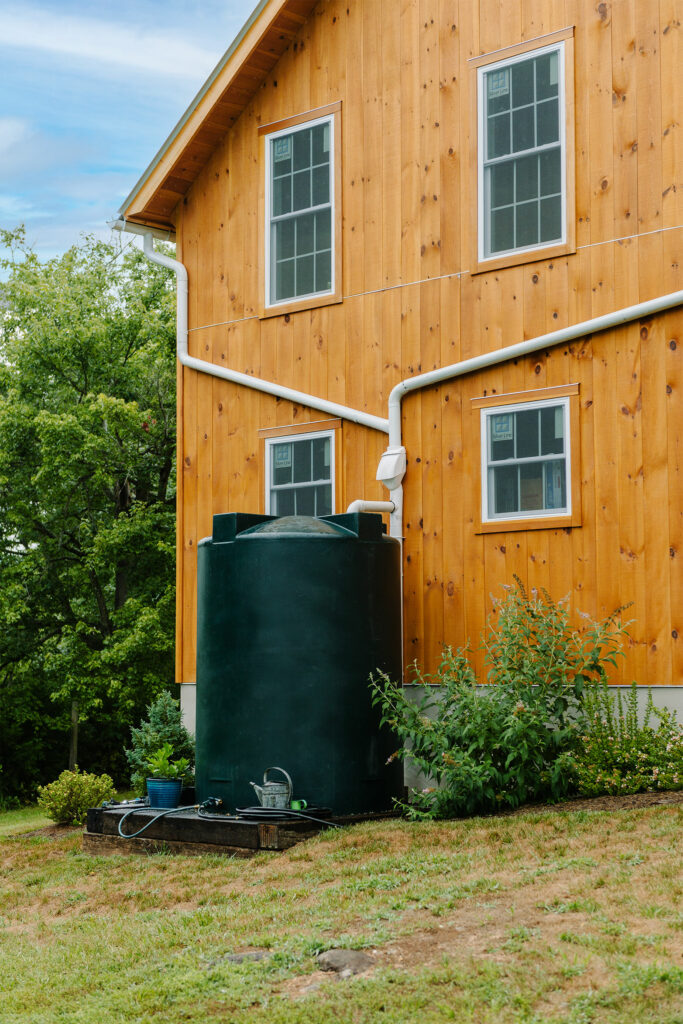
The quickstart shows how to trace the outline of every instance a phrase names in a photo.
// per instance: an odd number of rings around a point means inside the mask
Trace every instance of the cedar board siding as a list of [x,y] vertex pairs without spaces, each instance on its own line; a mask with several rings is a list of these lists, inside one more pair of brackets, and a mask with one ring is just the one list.
[[[443,0],[322,0],[211,158],[177,210],[178,253],[190,272],[190,354],[384,417],[390,388],[401,379],[680,288],[683,263],[683,104],[681,74],[683,6],[672,0],[586,4],[579,0],[447,2]],[[528,587],[541,587],[597,618],[630,601],[631,641],[619,682],[683,684],[683,431],[682,412],[683,310],[679,309],[410,395],[402,406],[406,450],[404,581],[405,661],[436,667],[442,644],[477,644],[495,595],[518,574]],[[574,26],[575,68],[576,252],[474,274],[471,212],[476,202],[472,111],[476,78],[470,58],[568,27]],[[259,320],[258,205],[261,178],[258,127],[342,100],[343,302]],[[179,378],[178,682],[195,680],[196,546],[220,511],[264,511],[262,436],[263,429],[324,420],[320,413],[181,368]],[[581,527],[477,533],[478,416],[471,399],[575,383],[579,384]],[[356,498],[387,498],[374,473],[387,436],[346,422],[341,426],[343,461],[336,512]]]

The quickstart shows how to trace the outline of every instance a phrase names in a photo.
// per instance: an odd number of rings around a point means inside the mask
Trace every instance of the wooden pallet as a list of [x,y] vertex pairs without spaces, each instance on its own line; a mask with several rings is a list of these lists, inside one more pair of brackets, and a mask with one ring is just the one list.
[[[318,834],[326,826],[305,820],[295,821],[286,819],[261,822],[236,818],[201,818],[195,810],[165,816],[156,821],[139,837],[121,837],[118,833],[118,825],[126,810],[117,808],[97,808],[89,810],[83,840],[83,849],[96,855],[107,854],[151,853],[163,851],[192,855],[209,853],[241,857],[248,857],[264,851],[283,851]],[[159,813],[156,809],[142,807],[134,812],[124,823],[124,832],[134,833]],[[392,812],[342,816],[332,816],[328,819],[332,824],[345,825],[394,817]]]

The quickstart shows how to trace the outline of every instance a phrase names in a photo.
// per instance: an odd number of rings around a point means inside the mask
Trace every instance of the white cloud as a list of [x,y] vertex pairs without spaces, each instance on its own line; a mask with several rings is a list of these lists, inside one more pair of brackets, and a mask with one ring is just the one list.
[[0,117],[0,154],[3,154],[17,145],[22,143],[29,137],[31,129],[27,120],[10,117]]
[[57,56],[79,59],[101,65],[112,65],[145,73],[199,80],[206,76],[216,62],[215,52],[192,44],[181,36],[148,29],[135,29],[113,22],[58,13],[45,8],[21,5],[3,10],[0,37],[0,48],[10,47],[47,52]]

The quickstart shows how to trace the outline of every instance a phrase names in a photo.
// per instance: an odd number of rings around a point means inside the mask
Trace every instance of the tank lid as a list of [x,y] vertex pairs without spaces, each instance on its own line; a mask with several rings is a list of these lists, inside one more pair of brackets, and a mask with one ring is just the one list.
[[244,531],[240,536],[272,534],[290,536],[300,536],[323,535],[349,536],[352,532],[344,527],[334,523],[309,516],[292,515],[278,518],[252,527]]

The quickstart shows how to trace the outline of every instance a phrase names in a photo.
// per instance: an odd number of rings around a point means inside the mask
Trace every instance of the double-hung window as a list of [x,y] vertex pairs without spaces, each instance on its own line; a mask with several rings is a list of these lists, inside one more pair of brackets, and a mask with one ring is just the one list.
[[322,431],[283,437],[279,436],[266,439],[266,513],[279,516],[293,515],[324,516],[334,514],[334,431]]
[[508,529],[516,523],[528,525],[580,525],[578,457],[578,385],[568,385],[534,393],[534,400],[523,393],[507,396],[494,396],[474,400],[474,407],[479,409],[481,458],[481,523],[486,532],[495,528]]
[[498,61],[491,61],[478,68],[478,259],[481,270],[490,261],[533,254],[538,259],[538,250],[555,250],[569,245],[571,233],[569,221],[573,184],[567,136],[567,86],[571,79],[567,72],[567,40],[559,39],[551,44],[522,52]]
[[335,301],[339,287],[340,264],[337,259],[339,222],[338,209],[338,126],[339,110],[335,107],[318,116],[309,115],[282,122],[284,127],[270,126],[265,134],[265,204],[264,230],[265,312],[273,312],[315,304],[321,300]]

